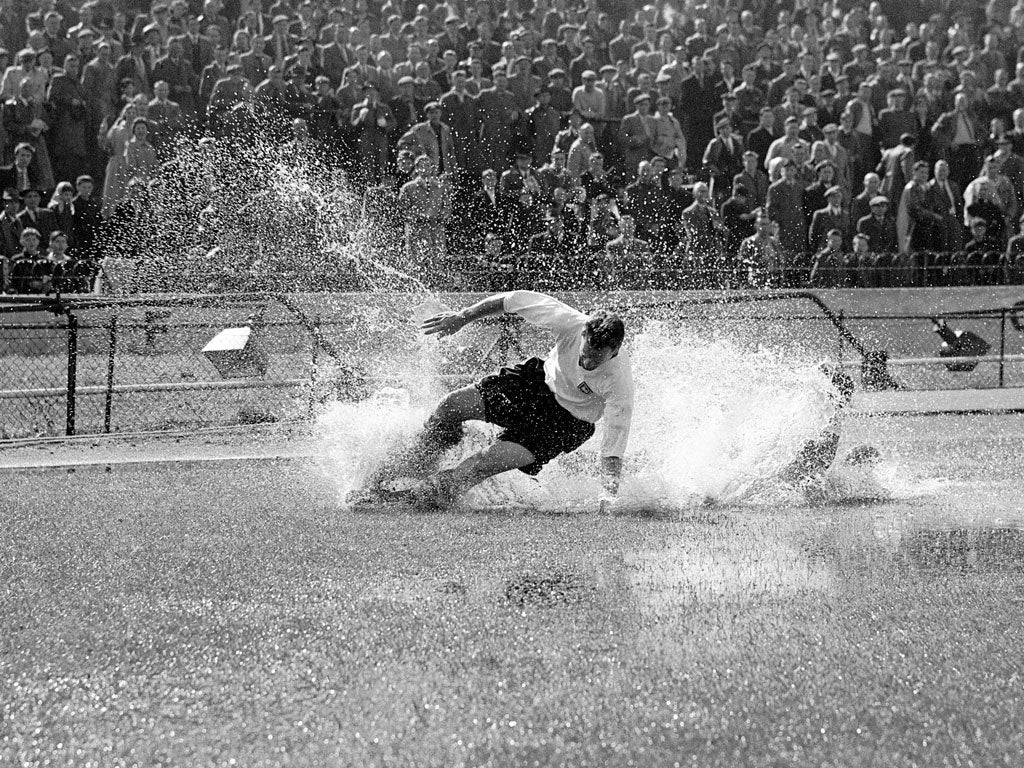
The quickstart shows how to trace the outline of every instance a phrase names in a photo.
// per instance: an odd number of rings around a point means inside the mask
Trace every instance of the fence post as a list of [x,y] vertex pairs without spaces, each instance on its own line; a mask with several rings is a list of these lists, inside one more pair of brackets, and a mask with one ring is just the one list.
[[1006,321],[1007,309],[1001,309],[1000,340],[999,365],[999,388],[1004,387],[1005,346],[1006,334]]
[[67,378],[66,401],[66,435],[72,437],[75,433],[76,399],[78,339],[78,319],[71,311],[67,309]]
[[115,374],[115,363],[117,332],[117,314],[111,314],[108,330],[108,346],[107,369],[106,386],[104,408],[104,433],[110,433],[111,429],[113,390]]
[[[318,353],[319,346],[317,340],[318,336],[316,332],[311,332],[310,388],[307,417],[312,420],[315,412],[317,375]],[[320,317],[316,316],[311,321],[314,329],[319,329]]]

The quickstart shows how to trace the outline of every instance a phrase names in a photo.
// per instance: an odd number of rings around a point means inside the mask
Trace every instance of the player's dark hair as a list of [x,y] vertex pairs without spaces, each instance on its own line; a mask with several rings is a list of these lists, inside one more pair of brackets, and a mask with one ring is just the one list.
[[623,343],[625,332],[624,324],[620,317],[609,310],[595,310],[590,316],[585,327],[585,331],[592,346],[599,348],[616,349]]

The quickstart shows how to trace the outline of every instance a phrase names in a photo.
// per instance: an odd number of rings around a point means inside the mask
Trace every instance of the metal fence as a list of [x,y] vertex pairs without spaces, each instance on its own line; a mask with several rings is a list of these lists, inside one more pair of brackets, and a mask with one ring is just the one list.
[[[384,384],[417,382],[417,368],[410,351],[380,329],[379,317],[409,313],[409,296],[350,296],[332,299],[311,299],[305,306],[279,293],[222,296],[99,298],[8,300],[0,304],[0,439],[95,433],[185,429],[311,418],[318,402],[340,396],[358,397]],[[866,388],[942,389],[1024,386],[1024,307],[989,308],[944,315],[951,328],[974,332],[990,343],[985,355],[940,359],[932,317],[921,315],[847,315],[833,311],[815,295],[803,292],[733,293],[654,300],[634,295],[622,309],[630,313],[630,324],[662,317],[695,328],[717,328],[748,337],[752,344],[799,346],[801,342],[857,371]],[[202,349],[220,330],[250,324],[257,327],[268,365],[262,375],[225,378]],[[468,376],[544,344],[534,331],[504,320],[493,349],[448,369],[448,377]],[[387,358],[386,364],[373,368],[372,357]]]

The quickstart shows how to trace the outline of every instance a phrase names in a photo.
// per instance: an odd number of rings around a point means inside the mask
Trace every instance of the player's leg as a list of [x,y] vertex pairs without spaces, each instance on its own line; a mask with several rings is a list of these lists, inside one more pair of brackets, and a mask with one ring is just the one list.
[[506,440],[499,440],[486,449],[470,456],[454,468],[440,472],[419,486],[413,493],[424,501],[444,506],[452,504],[461,494],[488,478],[510,470],[523,468],[535,463],[536,457],[530,450],[517,443]]
[[439,403],[411,445],[403,449],[396,455],[385,460],[372,476],[369,484],[371,488],[377,487],[395,477],[422,476],[431,472],[444,452],[458,444],[463,437],[462,424],[468,420],[484,420],[484,406],[480,394],[474,384],[450,393]]

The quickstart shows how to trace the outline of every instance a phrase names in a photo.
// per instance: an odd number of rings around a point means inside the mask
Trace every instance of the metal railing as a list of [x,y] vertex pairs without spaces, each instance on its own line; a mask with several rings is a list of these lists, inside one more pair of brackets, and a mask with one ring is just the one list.
[[[165,297],[82,297],[0,299],[0,405],[0,439],[62,434],[127,432],[311,418],[318,402],[336,398],[360,398],[382,383],[400,380],[384,369],[368,370],[366,352],[388,348],[389,340],[376,337],[365,308],[387,297],[350,296],[366,303],[363,309],[348,307],[318,315],[293,296],[259,293]],[[1024,304],[927,315],[867,315],[836,312],[815,293],[804,291],[726,292],[665,298],[638,293],[617,308],[641,319],[658,315],[692,327],[735,326],[737,318],[748,322],[755,338],[773,331],[790,340],[814,333],[828,345],[828,355],[859,372],[865,388],[941,389],[1024,386]],[[257,327],[269,350],[269,367],[262,377],[222,379],[200,350],[222,328],[246,324]],[[939,357],[931,327],[935,318],[976,331],[992,344],[987,354]],[[489,366],[521,354],[537,342],[521,324],[506,318],[488,359],[475,362]],[[408,299],[391,297],[394,313],[408,311]],[[470,378],[475,371],[449,372],[444,378]],[[307,304],[325,301],[314,297]]]

